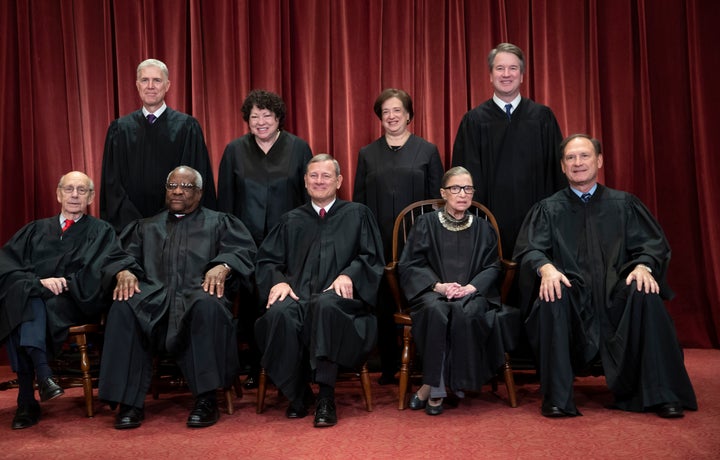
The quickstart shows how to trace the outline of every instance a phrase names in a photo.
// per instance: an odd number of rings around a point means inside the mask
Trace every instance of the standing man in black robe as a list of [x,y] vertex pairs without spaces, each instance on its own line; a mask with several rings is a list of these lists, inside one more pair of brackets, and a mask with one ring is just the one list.
[[503,254],[512,255],[518,231],[527,212],[533,204],[566,186],[567,182],[559,167],[560,157],[558,149],[562,136],[558,123],[551,109],[521,96],[520,89],[525,72],[525,59],[523,51],[513,44],[501,43],[489,53],[488,62],[491,82],[494,88],[493,97],[465,114],[459,126],[453,149],[452,166],[463,166],[471,172],[476,189],[474,199],[486,205],[496,217],[500,230]]
[[121,237],[123,247],[137,262],[141,270],[118,272],[113,304],[108,315],[100,373],[99,396],[102,400],[121,404],[114,424],[117,429],[138,428],[144,417],[144,400],[151,383],[153,353],[168,353],[175,358],[195,398],[195,404],[187,420],[188,427],[206,427],[215,424],[219,417],[216,398],[216,389],[228,387],[238,373],[236,330],[232,313],[233,295],[243,283],[247,285],[252,274],[256,249],[250,233],[238,218],[229,214],[213,211],[200,206],[203,190],[202,176],[191,167],[181,166],[169,173],[165,186],[167,210],[155,216],[134,222],[125,229]]
[[646,207],[633,195],[597,184],[597,174],[603,163],[600,142],[584,134],[575,134],[561,143],[562,167],[570,186],[535,205],[526,217],[516,244],[515,258],[521,265],[521,287],[524,293],[539,294],[526,319],[527,332],[538,362],[543,398],[541,413],[548,418],[579,414],[573,398],[573,378],[599,357],[617,408],[630,411],[652,411],[665,418],[683,417],[683,408],[697,410],[696,398],[686,370],[672,320],[662,301],[673,295],[665,281],[671,252],[669,245],[659,224]]
[[165,96],[170,87],[169,72],[165,63],[155,59],[147,59],[138,65],[136,84],[143,108],[111,122],[106,135],[103,158],[100,197],[100,217],[111,223],[119,233],[133,220],[155,215],[164,208],[163,178],[168,171],[180,165],[188,165],[199,171],[205,180],[202,205],[216,210],[216,195],[211,164],[201,127],[197,120],[191,116],[171,109],[165,103]]
[[109,304],[114,274],[134,265],[132,259],[123,252],[113,228],[106,222],[84,214],[94,197],[94,184],[85,173],[74,171],[61,176],[56,194],[61,210],[59,215],[29,223],[14,235],[0,250],[0,342],[6,342],[12,367],[17,374],[19,390],[17,401],[18,407],[12,422],[12,429],[26,428],[38,423],[41,413],[40,406],[34,396],[34,379],[37,378],[40,400],[44,402],[62,395],[63,391],[52,375],[47,359],[57,352],[67,336],[69,326],[98,320]]
[[371,211],[364,205],[337,199],[336,194],[342,183],[339,165],[329,154],[319,154],[309,161],[304,183],[312,201],[287,213],[265,239],[259,250],[256,265],[256,276],[261,298],[267,299],[265,314],[256,322],[255,334],[262,353],[261,364],[276,385],[291,402],[285,414],[289,419],[306,417],[313,393],[308,383],[310,369],[320,387],[314,421],[314,427],[334,426],[337,422],[334,389],[339,366],[354,368],[363,364],[375,344],[377,333],[376,318],[371,314],[384,266],[380,234]]

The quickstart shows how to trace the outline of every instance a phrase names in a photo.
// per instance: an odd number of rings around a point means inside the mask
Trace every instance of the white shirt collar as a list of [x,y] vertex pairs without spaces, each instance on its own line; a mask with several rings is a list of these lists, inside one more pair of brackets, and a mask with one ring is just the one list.
[[324,208],[326,212],[329,212],[330,208],[333,206],[336,201],[336,197],[335,199],[334,199],[327,205],[323,207],[321,207],[317,205],[313,202],[311,200],[311,204],[314,210],[319,214],[320,210],[320,209]]
[[154,112],[149,112],[143,105],[142,110],[144,117],[146,117],[151,113],[153,113],[158,119],[167,108],[167,106],[165,102],[163,102],[162,106],[157,110]]
[[[499,98],[494,92],[493,96],[493,100],[500,109],[504,112],[505,112],[505,105],[508,104],[508,103]],[[518,94],[515,99],[513,99],[510,103],[512,106],[511,113],[515,111],[515,110],[519,104],[522,98],[520,94]]]

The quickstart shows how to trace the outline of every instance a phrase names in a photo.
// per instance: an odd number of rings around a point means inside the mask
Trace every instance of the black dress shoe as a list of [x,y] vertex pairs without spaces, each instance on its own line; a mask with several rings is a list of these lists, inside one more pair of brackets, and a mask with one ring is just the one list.
[[666,418],[680,418],[684,416],[684,411],[682,405],[678,402],[671,402],[659,405],[656,412],[659,417]]
[[32,403],[19,405],[12,421],[12,429],[14,430],[27,428],[36,424],[39,422],[41,411],[39,404],[35,401]]
[[213,400],[205,398],[197,398],[194,407],[190,413],[187,420],[187,427],[200,428],[214,425],[219,420],[219,412],[216,400]]
[[140,427],[141,423],[144,418],[144,409],[122,404],[121,403],[120,408],[115,420],[114,427],[116,429],[132,429]]
[[414,393],[409,402],[408,407],[412,410],[418,410],[423,409],[425,408],[427,404],[427,400],[422,400],[418,397],[417,393]]
[[318,401],[315,413],[314,424],[315,427],[327,427],[337,425],[337,418],[336,409],[334,401],[328,398],[323,398]]
[[251,390],[251,389],[255,389],[258,387],[258,383],[259,377],[255,374],[251,374],[246,378],[242,385],[244,389]]
[[58,384],[53,377],[48,377],[38,383],[38,390],[40,397],[41,402],[45,402],[58,397],[64,394],[63,390]]
[[428,403],[425,407],[425,411],[427,415],[432,415],[430,416],[438,415],[442,414],[444,410],[442,403],[442,399],[440,399],[440,404],[436,405],[433,405]]
[[286,417],[290,419],[297,419],[306,417],[308,414],[308,410],[304,403],[291,402],[286,411]]
[[548,400],[543,400],[541,408],[541,414],[546,417],[551,418],[557,418],[564,417],[570,415],[563,411],[558,407],[554,405]]
[[387,385],[395,385],[399,384],[399,380],[396,378],[394,373],[382,373],[378,380],[378,384],[382,386]]

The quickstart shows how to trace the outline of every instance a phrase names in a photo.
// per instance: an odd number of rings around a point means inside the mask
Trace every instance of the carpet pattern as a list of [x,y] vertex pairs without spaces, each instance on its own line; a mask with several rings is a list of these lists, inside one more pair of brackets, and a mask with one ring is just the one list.
[[[613,401],[601,377],[578,378],[575,387],[577,404],[584,417],[549,420],[539,415],[540,398],[537,381],[531,373],[517,373],[519,408],[509,408],[504,387],[500,384],[497,395],[487,391],[469,395],[455,408],[446,408],[444,415],[429,417],[422,411],[397,411],[397,387],[376,385],[378,375],[373,375],[374,412],[365,412],[359,381],[339,382],[337,400],[339,425],[318,430],[312,427],[312,416],[297,421],[284,418],[287,401],[278,396],[274,388],[268,389],[264,414],[255,414],[255,391],[248,391],[235,401],[235,413],[231,416],[223,412],[217,425],[203,429],[189,429],[184,424],[193,402],[189,394],[180,392],[161,394],[159,400],[146,399],[146,420],[139,429],[122,431],[112,429],[114,414],[107,406],[98,404],[96,417],[85,418],[81,388],[69,389],[63,397],[42,404],[43,416],[38,426],[14,431],[9,428],[15,409],[16,390],[0,391],[0,459],[61,459],[82,456],[90,458],[136,458],[345,459],[442,458],[463,459],[509,459],[576,458],[591,459],[630,458],[657,459],[720,459],[720,395],[720,350],[689,349],[685,352],[686,364],[698,398],[699,410],[676,420],[662,419],[653,414],[628,413],[605,408]],[[0,367],[0,382],[14,377],[8,367]]]

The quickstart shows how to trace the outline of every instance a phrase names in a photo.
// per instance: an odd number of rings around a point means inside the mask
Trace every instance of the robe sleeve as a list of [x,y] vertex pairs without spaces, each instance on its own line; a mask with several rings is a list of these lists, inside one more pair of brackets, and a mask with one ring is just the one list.
[[125,170],[124,164],[127,160],[126,156],[118,144],[119,140],[123,135],[118,121],[114,120],[109,126],[106,136],[102,164],[100,199],[99,208],[101,218],[111,223],[118,234],[122,231],[122,223],[131,221],[142,217],[141,213],[132,202],[121,180],[121,171]]
[[284,216],[280,223],[273,228],[263,241],[258,249],[256,261],[256,281],[258,286],[259,294],[261,299],[267,299],[271,288],[278,283],[285,282],[289,284],[289,281],[285,274],[288,268],[287,251],[287,240],[286,235],[287,227],[287,223]]
[[478,259],[472,262],[476,268],[476,272],[468,283],[475,287],[479,295],[486,296],[491,292],[494,293],[497,289],[497,283],[502,271],[498,254],[497,237],[495,232],[491,225],[484,220],[480,220],[477,224],[480,228],[480,236],[478,237],[476,247],[473,252],[473,258]]
[[235,213],[236,201],[241,199],[237,196],[238,190],[235,181],[235,170],[237,166],[235,163],[237,154],[232,142],[226,146],[219,168],[218,179],[218,192],[217,197],[218,201],[218,210],[229,213]]
[[225,263],[231,267],[233,271],[233,275],[238,275],[246,288],[251,288],[252,275],[254,271],[254,261],[256,254],[256,246],[253,239],[245,226],[240,219],[230,214],[224,214],[221,218],[221,222],[218,228],[219,239],[218,254],[208,264],[206,271],[214,266]]
[[202,205],[207,208],[212,210],[216,210],[218,205],[217,202],[215,185],[212,166],[200,124],[196,119],[189,117],[191,121],[185,141],[183,163],[196,169],[203,176],[203,190]]
[[368,205],[367,204],[366,181],[367,169],[365,157],[361,149],[358,159],[355,177],[353,195],[352,201]]
[[401,287],[407,299],[412,300],[422,293],[431,289],[434,283],[442,281],[440,274],[435,272],[429,263],[434,247],[426,215],[422,215],[412,227],[398,264],[398,271]]
[[338,275],[343,274],[349,276],[353,282],[354,289],[360,299],[369,304],[375,306],[377,294],[384,268],[383,246],[378,227],[370,209],[363,205],[358,212],[360,212],[360,227],[357,256]]
[[426,198],[441,198],[440,189],[442,185],[442,178],[444,174],[444,170],[437,147],[435,145],[433,151],[430,156],[427,178]]

